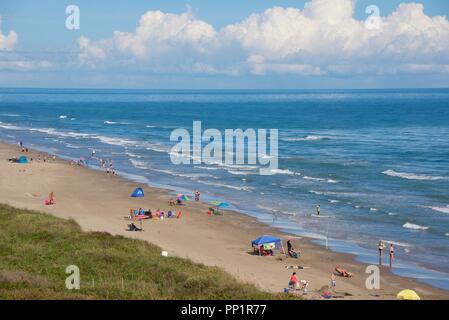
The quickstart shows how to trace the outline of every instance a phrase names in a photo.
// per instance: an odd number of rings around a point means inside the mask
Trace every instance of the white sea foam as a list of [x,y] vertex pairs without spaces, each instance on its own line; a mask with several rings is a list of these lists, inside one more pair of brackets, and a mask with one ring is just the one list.
[[449,237],[449,233],[445,233],[445,236]]
[[370,211],[375,212],[380,211],[376,208],[370,208]]
[[246,171],[241,171],[231,170],[227,170],[227,172],[233,175],[250,175],[254,174],[254,172]]
[[329,136],[313,135],[308,135],[303,137],[297,138],[284,138],[281,140],[290,142],[303,141],[314,141],[325,140],[329,140],[333,138]]
[[331,203],[338,203],[341,201],[333,199],[329,199],[327,200]]
[[389,169],[390,170],[383,171],[382,173],[389,176],[402,178],[412,180],[425,180],[429,181],[442,180],[447,179],[447,178],[439,176],[435,176],[420,174],[411,173],[403,172],[397,172],[393,170]]
[[292,170],[284,169],[271,169],[270,172],[274,174],[278,174],[291,175],[299,175],[297,176],[301,175],[300,173],[291,171]]
[[65,119],[68,117],[65,115],[60,115],[59,118],[61,119]]
[[27,130],[21,127],[16,126],[8,124],[5,124],[1,123],[0,125],[0,129],[1,128],[9,130]]
[[129,160],[135,168],[140,169],[148,169],[147,163],[143,161],[133,159],[129,159]]
[[134,146],[138,145],[138,142],[132,140],[121,138],[116,138],[105,136],[95,136],[95,138],[99,140],[103,143],[111,145],[124,146]]
[[198,180],[198,182],[203,184],[212,186],[221,187],[237,190],[250,191],[254,189],[255,188],[244,186],[242,187],[230,185],[222,183],[208,182],[209,181]]
[[430,206],[425,207],[431,209],[432,209],[432,210],[440,212],[449,214],[449,206],[444,207]]
[[211,167],[199,166],[195,166],[195,168],[209,170],[219,170],[219,168],[215,167]]
[[407,248],[408,247],[412,247],[412,245],[408,243],[399,242],[391,240],[386,239],[382,239],[383,242],[395,245],[396,246]]
[[332,183],[338,183],[338,181],[331,179],[317,178],[315,177],[306,176],[302,177],[306,180],[313,181],[323,182]]
[[122,125],[127,125],[130,123],[126,122],[116,122],[107,120],[103,122],[105,123],[103,124],[113,125],[117,124]]
[[430,227],[422,226],[417,224],[409,223],[411,222],[406,222],[403,226],[403,228],[411,229],[416,230],[428,230],[429,228]]
[[126,156],[127,155],[130,157],[140,159],[142,156],[134,154],[130,152],[126,152]]
[[0,116],[15,117],[20,117],[24,115],[17,114],[5,113],[1,113]]
[[388,215],[391,216],[396,216],[397,214],[398,213],[389,212]]

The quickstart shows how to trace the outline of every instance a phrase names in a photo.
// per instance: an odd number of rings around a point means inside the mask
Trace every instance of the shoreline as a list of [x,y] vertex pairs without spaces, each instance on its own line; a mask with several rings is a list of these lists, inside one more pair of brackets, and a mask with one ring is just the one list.
[[[128,196],[138,184],[123,177],[107,176],[98,170],[70,165],[69,161],[58,158],[55,162],[38,163],[34,161],[20,168],[18,164],[7,163],[6,159],[20,154],[18,147],[0,141],[0,154],[3,159],[0,166],[1,175],[7,177],[0,182],[0,202],[7,203],[15,207],[38,210],[65,218],[74,218],[85,231],[102,231],[142,239],[158,245],[170,254],[206,264],[220,267],[240,280],[253,283],[263,290],[280,293],[287,285],[291,270],[284,269],[286,265],[295,265],[300,264],[311,268],[298,271],[299,279],[305,279],[310,283],[309,298],[319,298],[316,291],[328,284],[333,267],[338,264],[357,275],[350,279],[337,278],[337,292],[344,293],[345,299],[395,299],[395,295],[402,289],[413,289],[419,293],[423,299],[449,299],[449,292],[435,288],[412,279],[393,275],[388,268],[381,267],[381,290],[367,290],[364,285],[367,274],[364,273],[366,264],[357,262],[354,254],[333,252],[318,244],[312,243],[313,239],[289,235],[274,227],[266,225],[254,218],[241,213],[226,210],[226,215],[209,217],[206,213],[208,204],[191,202],[183,207],[183,218],[178,220],[144,221],[144,232],[132,233],[124,231],[128,221],[124,219],[131,206],[155,210],[159,208],[165,211],[169,208],[166,202],[172,197],[172,190],[143,186],[146,196],[142,199],[132,199]],[[266,233],[280,236],[283,240],[290,239],[302,252],[300,260],[285,258],[281,261],[273,257],[260,257],[247,254],[251,250],[250,241],[262,234]],[[43,200],[53,190],[56,194],[57,202],[55,206],[47,207],[43,205]],[[30,150],[31,157],[45,153]]]

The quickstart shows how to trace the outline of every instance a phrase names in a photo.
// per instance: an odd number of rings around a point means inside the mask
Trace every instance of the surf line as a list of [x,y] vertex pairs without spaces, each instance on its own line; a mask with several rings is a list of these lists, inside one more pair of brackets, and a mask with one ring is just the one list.
[[[223,135],[220,130],[211,128],[202,131],[202,126],[201,121],[193,121],[192,136],[186,128],[180,128],[173,130],[170,136],[170,141],[177,142],[171,149],[170,156],[171,162],[175,165],[207,164],[212,165],[260,165],[259,170],[259,175],[274,175],[278,169],[278,129],[269,129],[269,136],[266,129],[257,129],[249,128],[245,130],[239,129],[225,129]],[[203,147],[202,145],[203,141],[208,143]]]

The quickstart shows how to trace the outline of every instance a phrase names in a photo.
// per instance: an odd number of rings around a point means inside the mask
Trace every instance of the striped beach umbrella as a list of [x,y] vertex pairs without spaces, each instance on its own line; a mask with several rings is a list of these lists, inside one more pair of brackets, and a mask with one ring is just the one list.
[[177,199],[181,201],[190,201],[190,200],[189,196],[188,196],[184,194],[178,194]]

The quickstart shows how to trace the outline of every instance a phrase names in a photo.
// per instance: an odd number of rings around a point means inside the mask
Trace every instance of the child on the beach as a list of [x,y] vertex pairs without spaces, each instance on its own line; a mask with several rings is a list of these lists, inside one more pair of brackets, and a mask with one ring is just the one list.
[[331,286],[330,286],[332,290],[335,290],[336,286],[336,278],[334,273],[332,271],[331,276]]
[[296,272],[293,272],[293,273],[290,279],[289,283],[289,287],[290,287],[294,290],[296,290],[298,286],[296,285],[298,284]]

